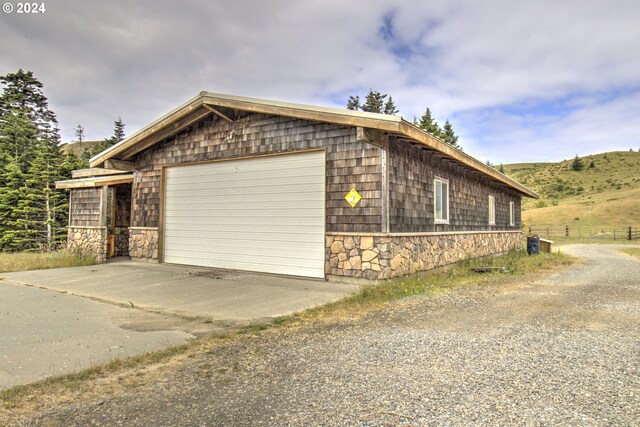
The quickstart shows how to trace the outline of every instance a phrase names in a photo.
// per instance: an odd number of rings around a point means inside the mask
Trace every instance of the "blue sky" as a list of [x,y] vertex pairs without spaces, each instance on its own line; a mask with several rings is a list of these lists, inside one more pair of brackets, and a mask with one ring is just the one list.
[[63,141],[74,139],[73,127],[82,123],[87,139],[101,139],[111,135],[114,120],[121,115],[130,134],[202,90],[294,102],[343,107],[350,94],[364,96],[370,87],[392,95],[401,114],[410,121],[429,107],[441,124],[450,119],[466,152],[486,162],[557,161],[579,155],[615,150],[640,150],[640,2],[634,1],[435,1],[243,1],[209,0],[111,2],[58,0],[46,2],[46,13],[37,15],[0,14],[0,74],[29,68],[43,83],[52,108],[58,115]]

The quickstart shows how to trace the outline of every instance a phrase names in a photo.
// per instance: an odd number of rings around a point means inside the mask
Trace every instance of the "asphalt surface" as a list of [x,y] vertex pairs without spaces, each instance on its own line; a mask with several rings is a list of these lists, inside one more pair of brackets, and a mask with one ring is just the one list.
[[562,249],[586,260],[581,264],[564,271],[529,282],[461,289],[433,298],[410,298],[358,318],[295,328],[283,328],[212,347],[209,351],[167,369],[161,378],[115,395],[94,395],[9,420],[16,425],[76,426],[97,425],[111,426],[324,425],[328,426],[433,425],[638,425],[640,421],[640,260],[617,253],[613,246],[573,246]]

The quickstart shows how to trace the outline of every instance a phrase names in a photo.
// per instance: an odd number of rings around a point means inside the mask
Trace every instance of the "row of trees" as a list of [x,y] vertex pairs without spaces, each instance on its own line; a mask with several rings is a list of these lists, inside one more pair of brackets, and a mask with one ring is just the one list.
[[[10,73],[0,77],[3,88],[0,98],[0,251],[52,250],[65,240],[68,211],[68,196],[65,192],[55,190],[55,181],[70,178],[72,170],[88,167],[88,159],[83,160],[73,153],[65,155],[61,151],[58,124],[55,113],[49,109],[42,83],[36,79],[32,72],[20,69],[15,73]],[[122,124],[120,133],[106,140],[104,144],[111,144],[123,137],[124,125]]]
[[[383,94],[376,90],[370,89],[369,93],[365,97],[362,103],[358,95],[350,96],[346,106],[349,110],[379,113],[393,115],[399,112],[391,96]],[[456,135],[452,125],[447,119],[442,129],[433,117],[430,109],[426,108],[425,113],[418,119],[414,117],[414,124],[424,130],[442,140],[446,143],[460,149],[462,148],[458,143],[459,137]]]

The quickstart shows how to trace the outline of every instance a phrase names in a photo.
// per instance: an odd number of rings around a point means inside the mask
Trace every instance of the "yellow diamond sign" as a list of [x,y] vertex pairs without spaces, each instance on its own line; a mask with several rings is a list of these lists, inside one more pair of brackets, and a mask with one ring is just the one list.
[[361,196],[356,190],[355,188],[352,188],[349,192],[345,197],[345,200],[352,206],[350,207],[355,207],[362,197]]

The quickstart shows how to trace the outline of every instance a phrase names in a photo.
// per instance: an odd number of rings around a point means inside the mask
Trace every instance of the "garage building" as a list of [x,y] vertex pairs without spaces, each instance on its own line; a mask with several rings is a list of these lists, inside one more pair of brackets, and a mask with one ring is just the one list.
[[170,263],[310,277],[344,276],[371,279],[382,279],[435,268],[469,258],[499,253],[521,246],[521,197],[538,197],[531,190],[463,152],[448,145],[398,116],[294,104],[203,92],[136,133],[92,158],[89,169],[74,171],[72,180],[58,182],[57,187],[71,190],[67,248],[93,256],[100,262],[119,256]]

